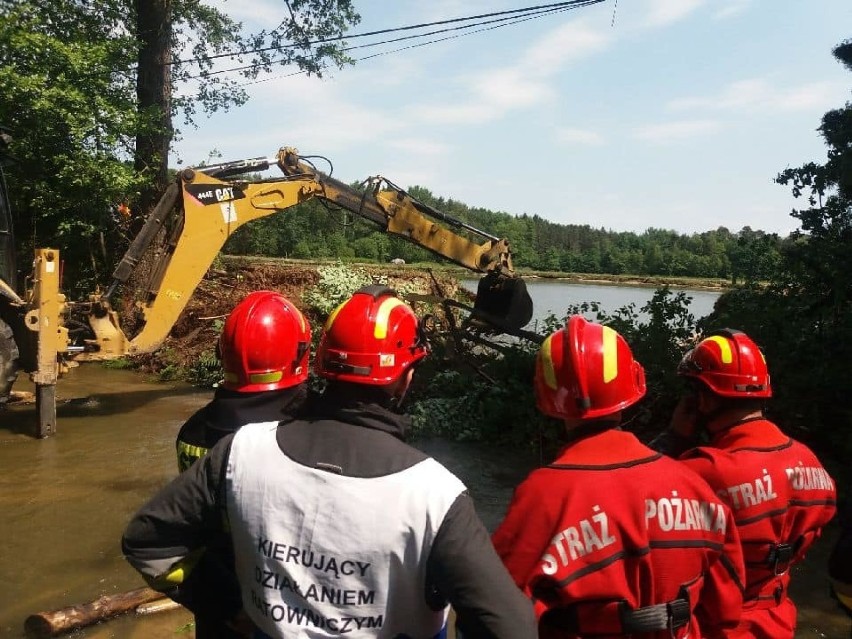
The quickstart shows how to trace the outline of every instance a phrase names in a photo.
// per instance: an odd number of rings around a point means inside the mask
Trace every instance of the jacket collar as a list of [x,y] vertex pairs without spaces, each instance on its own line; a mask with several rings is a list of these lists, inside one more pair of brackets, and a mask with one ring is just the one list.
[[595,430],[583,437],[575,438],[564,447],[554,465],[589,466],[604,466],[628,464],[652,460],[662,456],[640,442],[632,433],[626,432],[618,428],[611,428],[603,431]]
[[411,420],[409,416],[395,412],[391,409],[375,401],[367,401],[351,396],[326,392],[317,399],[313,407],[311,419],[329,419],[343,422],[388,433],[403,441],[411,426]]
[[710,446],[717,448],[728,450],[747,448],[771,448],[784,445],[792,441],[776,425],[762,417],[740,421],[712,435]]
[[305,383],[296,386],[278,390],[252,393],[242,393],[220,387],[215,391],[214,399],[209,406],[210,412],[208,422],[211,427],[220,430],[233,431],[240,426],[251,423],[288,420],[299,413],[307,398],[307,389]]

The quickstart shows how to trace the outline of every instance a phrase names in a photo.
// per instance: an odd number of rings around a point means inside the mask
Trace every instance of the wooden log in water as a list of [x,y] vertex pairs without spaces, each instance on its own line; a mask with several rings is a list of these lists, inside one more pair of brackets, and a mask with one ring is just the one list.
[[138,606],[135,610],[136,615],[146,615],[173,610],[180,608],[180,604],[168,598],[163,598]]
[[112,595],[104,595],[93,601],[52,611],[40,612],[29,616],[25,622],[25,634],[32,639],[40,639],[52,637],[80,628],[88,626],[103,620],[135,610],[139,606],[157,600],[163,599],[163,594],[148,587]]

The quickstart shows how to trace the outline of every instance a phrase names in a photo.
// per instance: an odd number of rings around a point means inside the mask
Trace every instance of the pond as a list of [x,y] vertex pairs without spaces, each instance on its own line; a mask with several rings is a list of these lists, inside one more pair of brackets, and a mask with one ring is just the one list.
[[[556,280],[542,280],[530,279],[525,281],[533,303],[533,318],[531,323],[545,319],[550,313],[558,316],[563,315],[569,306],[585,302],[599,302],[602,310],[609,313],[629,304],[634,304],[637,312],[650,300],[657,287],[613,285],[569,282]],[[710,314],[716,301],[720,295],[719,291],[672,288],[673,291],[684,291],[691,299],[689,309],[696,319]],[[476,292],[478,280],[464,279],[461,284],[471,292]]]

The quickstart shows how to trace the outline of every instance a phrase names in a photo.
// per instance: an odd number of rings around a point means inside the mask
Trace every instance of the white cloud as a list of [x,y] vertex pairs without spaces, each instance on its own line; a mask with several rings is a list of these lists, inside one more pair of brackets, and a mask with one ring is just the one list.
[[610,37],[606,32],[592,27],[583,21],[578,20],[565,23],[547,33],[525,52],[518,67],[531,74],[541,76],[552,75],[566,66],[603,50],[609,43]]
[[475,124],[493,120],[496,116],[497,111],[483,104],[468,104],[446,105],[447,104],[414,107],[411,112],[414,118],[430,125],[451,124],[458,125]]
[[417,9],[417,13],[413,21],[419,22],[426,21],[437,21],[452,18],[496,12],[507,9],[509,4],[505,2],[495,2],[491,0],[432,0],[429,2],[413,3]]
[[683,120],[643,126],[635,130],[634,137],[638,139],[659,143],[667,143],[709,134],[721,129],[721,122],[714,120]]
[[810,83],[794,87],[777,87],[772,85],[768,79],[755,78],[734,82],[725,87],[719,93],[710,96],[681,98],[670,102],[665,107],[673,111],[699,110],[714,111],[754,112],[769,113],[787,111],[811,110],[819,108],[826,108],[842,99],[844,88],[835,83],[823,81]]
[[558,142],[572,145],[577,144],[593,146],[601,146],[604,142],[603,137],[598,133],[594,131],[574,128],[558,128],[556,131],[556,138]]
[[647,16],[645,20],[645,26],[650,27],[659,27],[666,26],[682,19],[703,5],[705,0],[649,0],[648,7]]
[[528,109],[552,99],[556,94],[551,78],[572,63],[605,49],[611,36],[580,21],[572,21],[551,30],[519,56],[518,62],[512,65],[503,65],[478,71],[475,75],[466,74],[455,79],[458,87],[471,87],[470,93],[452,105],[425,105],[414,109],[415,116],[430,124],[464,124],[481,123],[496,120],[513,110]]
[[716,11],[712,16],[714,20],[722,20],[732,18],[742,14],[748,10],[753,3],[753,0],[730,0],[727,2],[719,2],[715,5]]
[[235,21],[243,22],[244,30],[253,31],[259,28],[271,29],[275,27],[283,20],[289,17],[285,4],[277,0],[251,0],[253,2],[221,0],[206,0],[205,4],[209,5],[228,15]]
[[247,156],[245,149],[250,149],[249,154],[255,156],[274,154],[280,146],[294,146],[304,153],[317,153],[333,157],[343,149],[368,143],[376,146],[375,140],[384,141],[400,134],[408,125],[403,113],[396,111],[391,115],[386,104],[363,103],[346,98],[352,92],[351,83],[362,81],[357,73],[332,80],[320,80],[302,75],[286,78],[278,78],[248,86],[251,96],[249,103],[240,109],[243,126],[234,126],[235,115],[226,113],[217,114],[216,119],[226,123],[217,127],[215,139],[207,139],[187,131],[180,146],[181,155],[187,163],[194,163],[205,157],[212,146],[220,150],[225,161]]
[[816,108],[828,108],[840,101],[842,96],[847,96],[845,87],[827,82],[816,82],[789,90],[780,95],[775,104],[780,108],[786,110],[810,110]]

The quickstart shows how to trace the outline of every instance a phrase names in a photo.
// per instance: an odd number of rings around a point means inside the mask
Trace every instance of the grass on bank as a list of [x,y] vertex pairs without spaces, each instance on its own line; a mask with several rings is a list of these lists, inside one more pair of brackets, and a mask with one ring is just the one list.
[[[587,284],[639,286],[656,288],[663,287],[717,290],[724,290],[731,287],[731,282],[725,279],[677,276],[650,276],[644,275],[581,273],[554,271],[540,271],[529,269],[518,269],[515,273],[524,278],[532,279],[555,280]],[[342,263],[355,267],[363,267],[390,272],[410,272],[433,271],[461,279],[476,279],[480,274],[454,264],[439,262],[423,262],[400,264],[349,259],[325,259],[313,260],[273,257],[221,255],[219,259],[228,264],[276,264],[285,266],[289,264],[303,267],[322,266],[338,263]]]

